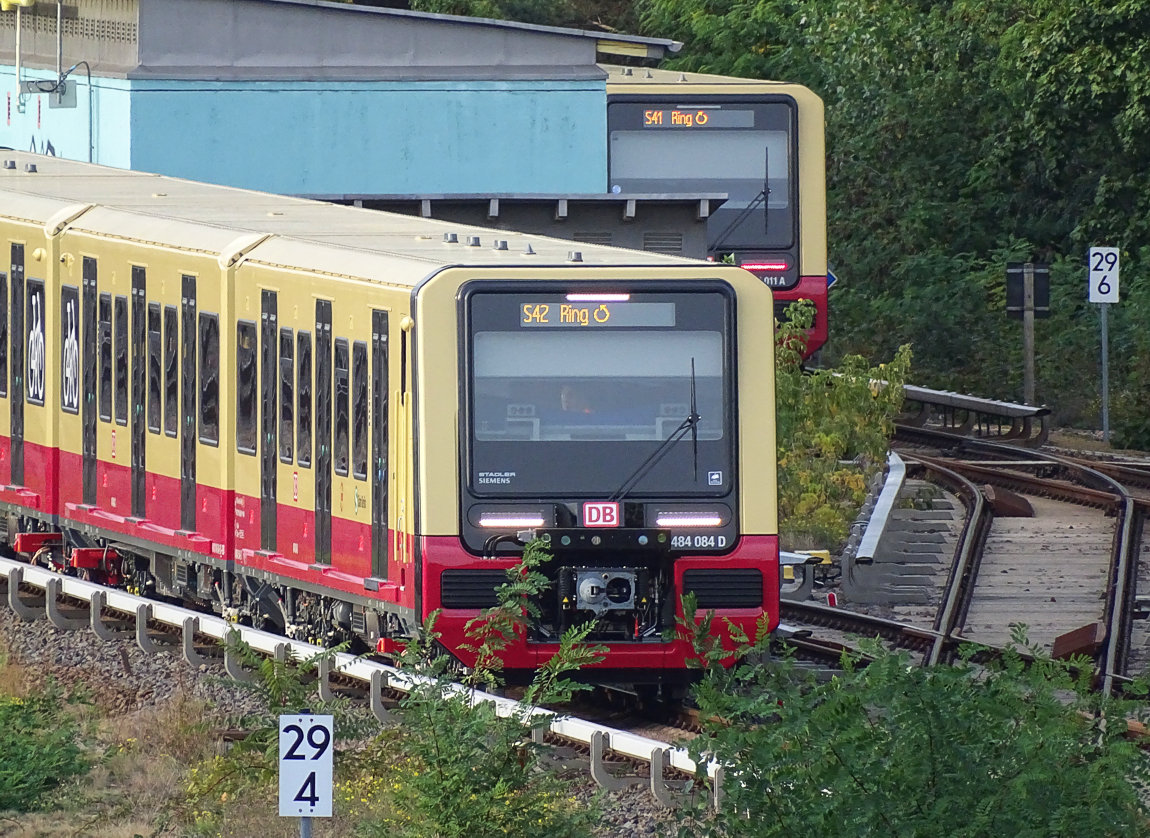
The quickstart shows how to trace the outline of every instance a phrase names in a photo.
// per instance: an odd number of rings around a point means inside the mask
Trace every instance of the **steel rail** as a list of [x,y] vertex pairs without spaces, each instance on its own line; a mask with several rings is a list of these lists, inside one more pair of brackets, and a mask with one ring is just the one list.
[[[1110,559],[1103,621],[1106,633],[1096,657],[1102,691],[1106,696],[1112,693],[1116,677],[1124,675],[1129,653],[1129,618],[1135,603],[1138,543],[1137,535],[1140,530],[1141,503],[1116,478],[1076,459],[1033,450],[1029,455],[1060,467],[1068,474],[1073,474],[1083,486],[1060,486],[1050,481],[1013,472],[1007,475],[988,466],[959,462],[948,464],[956,471],[977,474],[991,482],[1032,491],[1042,489],[1044,494],[1074,502],[1116,509],[1118,519]],[[1018,448],[1010,445],[903,426],[897,426],[897,435],[924,438],[935,436],[963,452],[984,452],[988,455],[1007,458],[1017,456]]]
[[926,665],[936,665],[941,661],[944,649],[954,642],[953,634],[964,622],[973,592],[973,584],[980,566],[981,554],[993,520],[993,511],[979,488],[964,476],[934,460],[907,455],[906,459],[920,468],[932,472],[938,480],[947,484],[962,500],[966,509],[966,518],[944,590],[943,606],[938,612],[934,625],[937,636],[925,661]]

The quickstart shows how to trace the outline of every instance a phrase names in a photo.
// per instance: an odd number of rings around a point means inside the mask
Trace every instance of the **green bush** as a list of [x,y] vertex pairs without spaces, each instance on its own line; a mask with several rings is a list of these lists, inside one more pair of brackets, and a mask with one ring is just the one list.
[[[844,657],[845,672],[823,681],[785,656],[726,670],[716,665],[722,655],[700,630],[695,642],[707,672],[696,693],[706,733],[687,746],[696,760],[714,759],[724,765],[724,804],[714,817],[697,810],[685,814],[680,835],[833,838],[842,836],[999,838],[1003,836],[1125,836],[1150,834],[1150,822],[1132,780],[1144,785],[1150,776],[1147,755],[1126,737],[1126,718],[1145,712],[1145,704],[1104,698],[1090,691],[1091,662],[1041,659],[1029,666],[1011,652],[1002,664],[988,668],[972,664],[973,646],[956,666],[920,667],[905,653],[884,652],[875,641],[862,646],[874,660],[864,667]],[[763,650],[763,643],[744,645],[743,652]]]
[[837,370],[804,371],[800,352],[802,331],[809,326],[815,310],[810,302],[802,301],[788,308],[789,322],[777,324],[776,385],[779,513],[781,539],[785,550],[816,546],[834,549],[847,537],[850,525],[864,501],[870,479],[885,463],[894,420],[903,403],[903,388],[910,366],[910,349],[902,346],[891,362],[873,367],[862,357],[846,356]]
[[567,677],[572,671],[601,660],[601,649],[584,644],[591,624],[565,633],[557,654],[544,663],[522,700],[528,709],[513,717],[499,717],[491,703],[476,703],[479,689],[500,687],[501,654],[535,612],[532,600],[550,584],[537,567],[551,558],[538,541],[527,546],[522,563],[508,571],[508,582],[499,589],[500,604],[469,623],[468,638],[478,656],[478,665],[464,672],[439,644],[433,614],[419,635],[408,643],[399,665],[417,680],[395,711],[398,723],[376,735],[374,717],[349,713],[346,701],[318,704],[309,674],[332,649],[294,666],[256,656],[245,644],[234,642],[232,647],[258,675],[250,688],[268,709],[236,721],[251,732],[226,754],[196,766],[190,772],[184,817],[193,834],[216,835],[237,819],[237,801],[272,810],[275,793],[279,714],[297,712],[303,707],[336,715],[335,815],[340,833],[383,838],[522,836],[526,838],[585,838],[594,834],[595,811],[567,795],[564,781],[547,768],[531,734],[544,721],[531,713],[536,704],[567,700],[580,686]]
[[80,744],[84,731],[75,711],[78,704],[83,703],[83,697],[77,692],[66,693],[53,683],[42,691],[24,698],[0,695],[0,811],[28,812],[50,806],[52,792],[71,778],[86,773],[92,763]]

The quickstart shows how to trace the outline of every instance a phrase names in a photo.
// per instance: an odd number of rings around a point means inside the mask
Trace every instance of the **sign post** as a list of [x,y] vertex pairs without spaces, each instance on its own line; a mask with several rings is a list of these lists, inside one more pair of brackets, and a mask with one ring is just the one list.
[[1035,398],[1035,318],[1049,317],[1049,268],[1047,264],[1026,262],[1028,263],[1007,263],[1007,315],[1023,320],[1024,403],[1034,405]]
[[1108,306],[1119,301],[1119,249],[1115,247],[1094,247],[1089,250],[1088,261],[1088,301],[1100,305],[1101,323],[1102,402],[1102,425],[1104,442],[1110,443],[1109,410],[1108,352]]
[[285,817],[300,817],[300,838],[311,838],[311,817],[332,817],[333,755],[334,748],[333,715],[316,715],[305,712],[297,715],[280,715],[279,723],[279,815]]

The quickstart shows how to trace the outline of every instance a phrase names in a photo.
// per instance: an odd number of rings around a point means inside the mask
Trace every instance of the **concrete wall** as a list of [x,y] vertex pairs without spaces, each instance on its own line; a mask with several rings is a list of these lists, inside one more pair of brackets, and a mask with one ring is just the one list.
[[[128,83],[123,80],[94,77],[91,86],[82,70],[67,79],[73,87],[70,96],[76,104],[72,107],[53,107],[54,93],[19,94],[13,66],[0,66],[0,88],[6,100],[5,120],[0,124],[0,146],[124,168],[130,167],[132,134],[130,125],[132,102]],[[44,80],[51,84],[55,73],[26,69],[22,73],[24,80]]]
[[604,88],[602,82],[460,82],[220,83],[204,82],[164,83],[132,82],[131,167],[206,181],[292,194],[507,191],[511,192],[602,191],[606,169]]
[[[298,194],[444,192],[599,192],[606,178],[604,89],[601,82],[342,82],[338,83],[212,82],[165,82],[94,78],[91,94],[83,72],[72,74],[76,107],[51,108],[53,93],[18,95],[12,67],[0,67],[0,86],[8,95],[8,117],[0,127],[0,145],[81,160],[89,160],[89,118],[91,114],[91,159],[97,163],[269,191]],[[47,72],[25,70],[24,78],[52,78]]]

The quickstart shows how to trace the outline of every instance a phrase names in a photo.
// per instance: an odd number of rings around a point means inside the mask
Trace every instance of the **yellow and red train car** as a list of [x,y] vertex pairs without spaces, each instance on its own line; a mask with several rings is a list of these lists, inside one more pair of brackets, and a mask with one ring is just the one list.
[[0,152],[0,245],[11,260],[0,276],[0,516],[10,550],[60,570],[206,606],[225,616],[299,637],[357,638],[381,650],[408,636],[435,610],[442,644],[468,665],[463,626],[489,604],[530,537],[550,539],[549,590],[540,603],[542,615],[505,657],[507,670],[531,671],[554,651],[561,631],[590,620],[610,652],[591,677],[656,684],[683,675],[689,648],[671,635],[684,593],[750,632],[763,613],[778,623],[778,583],[773,377],[770,290],[738,267],[554,240],[251,192],[15,152]]
[[828,287],[824,109],[822,100],[808,88],[793,83],[664,70],[607,66],[608,189],[617,193],[727,193],[728,199],[707,220],[708,250],[712,259],[730,259],[753,273],[774,290],[777,318],[785,318],[787,307],[799,298],[813,301],[817,313],[807,340],[806,355],[814,354],[827,340]]

